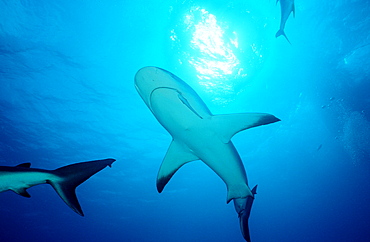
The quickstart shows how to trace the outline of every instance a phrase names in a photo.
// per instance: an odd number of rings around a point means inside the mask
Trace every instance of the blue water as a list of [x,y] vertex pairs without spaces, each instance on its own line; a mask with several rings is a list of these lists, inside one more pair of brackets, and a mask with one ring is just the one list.
[[81,217],[67,207],[49,185],[34,186],[28,190],[32,197],[28,199],[11,192],[0,193],[0,241],[244,241],[240,232],[237,215],[232,204],[226,204],[226,187],[219,177],[200,161],[192,162],[179,170],[160,195],[155,186],[157,172],[171,140],[170,135],[155,119],[134,88],[134,74],[142,67],[150,65],[160,67],[172,72],[193,87],[214,113],[267,112],[281,118],[281,122],[240,132],[232,139],[244,162],[250,186],[259,185],[249,221],[252,241],[304,242],[309,241],[370,241],[370,0],[306,1],[296,0],[295,17],[289,16],[285,30],[291,45],[282,37],[274,38],[280,22],[280,6],[273,1],[166,0],[152,1],[43,1],[1,0],[0,5],[0,164],[11,166],[30,161],[35,168],[53,169],[72,163],[111,157],[117,159],[113,166],[98,173],[77,188],[77,195],[86,217]]

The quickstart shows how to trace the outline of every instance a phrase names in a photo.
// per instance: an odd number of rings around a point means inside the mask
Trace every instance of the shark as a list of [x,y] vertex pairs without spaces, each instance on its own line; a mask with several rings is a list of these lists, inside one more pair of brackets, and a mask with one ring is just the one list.
[[48,170],[35,168],[31,168],[31,163],[23,163],[16,166],[0,166],[0,192],[12,191],[24,197],[31,197],[27,190],[30,187],[41,184],[50,184],[61,198],[73,211],[82,216],[85,216],[78,201],[75,191],[76,187],[107,166],[111,167],[111,166],[115,159],[108,158],[110,159],[97,160],[77,163],[61,167],[54,170]]
[[158,172],[156,186],[160,194],[166,185],[179,168],[192,161],[201,160],[223,180],[227,188],[227,204],[233,199],[236,210],[240,217],[242,232],[246,234],[245,239],[249,237],[248,223],[244,222],[249,216],[251,206],[246,206],[254,197],[253,191],[249,187],[245,169],[238,153],[231,140],[234,135],[240,131],[259,126],[276,122],[281,120],[270,114],[264,113],[242,113],[213,115],[199,95],[186,83],[181,79],[168,71],[157,67],[150,66],[140,69],[135,76],[135,87],[144,102],[159,122],[172,136],[172,140]]
[[286,38],[289,43],[291,44],[291,43],[285,33],[284,30],[286,22],[288,19],[292,11],[295,18],[295,9],[294,0],[276,0],[276,4],[280,1],[281,11],[281,16],[280,27],[275,36],[276,38],[282,35]]

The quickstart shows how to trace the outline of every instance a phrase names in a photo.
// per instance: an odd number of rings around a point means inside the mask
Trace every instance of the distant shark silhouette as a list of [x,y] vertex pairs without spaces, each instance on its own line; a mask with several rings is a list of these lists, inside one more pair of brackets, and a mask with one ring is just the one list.
[[171,135],[173,139],[160,168],[157,178],[157,191],[161,193],[165,186],[179,168],[190,161],[201,160],[215,172],[225,183],[227,187],[227,203],[234,199],[235,207],[240,217],[242,232],[245,238],[249,238],[248,224],[244,219],[248,220],[252,202],[255,194],[249,188],[245,170],[239,155],[230,139],[238,132],[246,129],[279,121],[274,115],[260,113],[245,113],[218,115],[213,115],[206,105],[193,89],[175,75],[165,70],[155,67],[144,67],[137,72],[135,78],[135,87],[142,98],[157,119]]
[[6,191],[11,190],[20,195],[26,197],[30,197],[30,194],[25,190],[33,186],[47,183],[51,185],[66,204],[74,211],[83,217],[84,215],[76,195],[75,192],[76,187],[85,181],[93,175],[106,167],[111,165],[115,160],[113,159],[105,159],[103,160],[98,160],[86,162],[82,162],[69,165],[53,170],[49,170],[30,168],[31,164],[29,163],[24,163],[14,167],[4,166],[0,166],[0,193]]
[[284,30],[286,22],[289,17],[290,13],[293,12],[293,16],[295,17],[295,9],[294,0],[277,0],[276,4],[277,3],[280,1],[281,11],[281,17],[280,28],[277,32],[275,36],[276,38],[282,35],[286,38],[289,43],[291,44],[291,43],[285,33]]

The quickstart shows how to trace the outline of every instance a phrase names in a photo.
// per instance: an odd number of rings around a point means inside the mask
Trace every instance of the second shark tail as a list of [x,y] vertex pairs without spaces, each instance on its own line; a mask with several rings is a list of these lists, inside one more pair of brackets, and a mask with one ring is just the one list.
[[291,43],[285,33],[283,29],[279,29],[276,34],[275,36],[276,38],[282,35],[284,36],[289,43],[290,45]]
[[55,175],[59,179],[55,179],[47,181],[51,185],[66,204],[74,211],[79,215],[84,216],[83,212],[77,198],[75,191],[76,187],[98,172],[103,169],[107,166],[111,166],[115,159],[106,159],[102,160],[98,160],[79,163],[68,165],[49,172]]

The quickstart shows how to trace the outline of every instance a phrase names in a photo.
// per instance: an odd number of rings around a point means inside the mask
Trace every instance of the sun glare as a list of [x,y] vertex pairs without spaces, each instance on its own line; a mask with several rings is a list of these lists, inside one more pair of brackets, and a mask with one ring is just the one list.
[[[208,80],[212,79],[222,79],[225,83],[226,79],[230,79],[230,75],[238,75],[240,62],[232,50],[239,47],[236,31],[227,35],[221,25],[218,21],[216,16],[204,9],[199,7],[193,7],[185,17],[184,23],[186,24],[188,30],[192,31],[192,34],[190,44],[191,49],[195,51],[195,54],[190,56],[188,61],[197,71],[201,84],[210,87],[211,87],[217,84]],[[226,88],[232,89],[232,85],[228,85],[224,83]]]
[[193,6],[186,9],[186,12],[178,15],[180,21],[173,21],[175,25],[170,34],[170,39],[174,48],[176,48],[179,54],[177,60],[179,64],[191,67],[197,75],[197,84],[201,85],[203,90],[212,96],[212,100],[217,100],[218,103],[233,99],[236,93],[240,93],[252,84],[252,80],[260,70],[265,58],[266,50],[263,35],[257,33],[256,30],[254,15],[241,16],[236,12],[235,16],[231,14],[221,17],[215,12],[210,11],[205,8],[197,6]]

